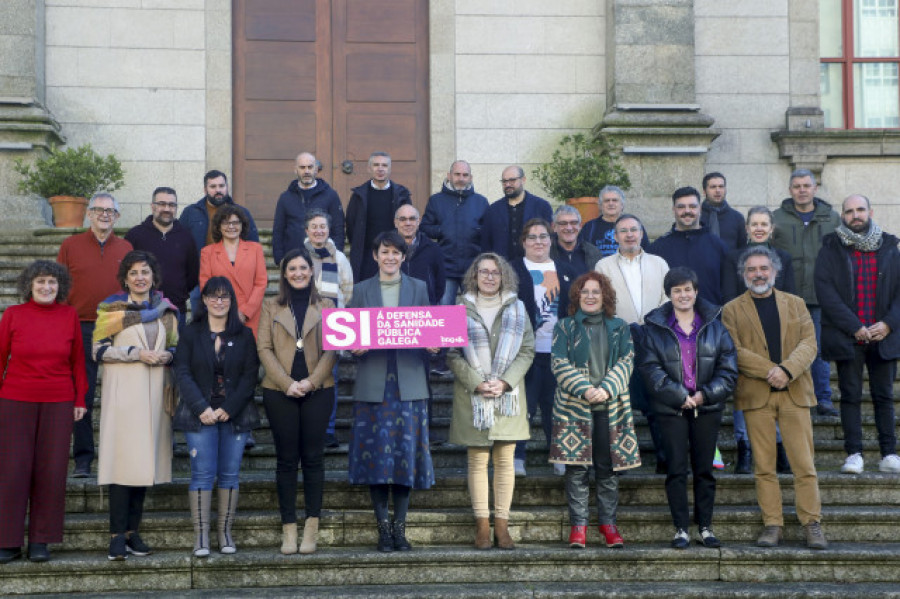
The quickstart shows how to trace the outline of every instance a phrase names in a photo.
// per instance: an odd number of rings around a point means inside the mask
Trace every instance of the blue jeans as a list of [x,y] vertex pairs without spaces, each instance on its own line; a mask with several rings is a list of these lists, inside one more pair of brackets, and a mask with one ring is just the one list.
[[212,490],[217,478],[219,489],[236,489],[239,485],[239,473],[245,442],[246,433],[233,431],[232,422],[220,422],[213,425],[202,425],[198,432],[185,432],[190,457],[191,473],[190,491]]
[[807,304],[807,306],[813,321],[815,329],[817,344],[817,356],[811,367],[811,374],[814,386],[814,390],[819,406],[831,408],[833,405],[831,397],[832,393],[830,383],[830,364],[822,359],[821,352],[821,307]]
[[[541,422],[548,450],[552,436],[552,412],[557,382],[550,367],[551,353],[536,353],[534,360],[525,377],[526,397],[528,409],[528,416],[529,424],[534,419],[539,407],[541,414]],[[526,440],[516,442],[514,459],[526,460]]]
[[447,277],[445,280],[445,290],[440,302],[441,305],[455,305],[457,294],[460,290],[461,282],[461,278],[455,278]]

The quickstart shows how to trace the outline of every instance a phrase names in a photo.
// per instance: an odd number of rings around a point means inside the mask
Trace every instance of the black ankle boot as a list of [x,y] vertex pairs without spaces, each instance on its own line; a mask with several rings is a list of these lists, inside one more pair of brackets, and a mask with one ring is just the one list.
[[377,550],[381,552],[394,552],[394,542],[392,532],[391,522],[387,520],[377,521],[378,539]]
[[406,538],[405,533],[406,529],[406,525],[405,521],[394,521],[392,524],[392,532],[393,548],[398,551],[411,551],[411,545]]
[[737,442],[737,450],[736,461],[734,471],[735,474],[752,474],[752,456],[750,447],[748,442],[743,440]]
[[792,474],[792,470],[787,457],[784,447],[782,443],[777,443],[776,468],[777,473],[782,474]]

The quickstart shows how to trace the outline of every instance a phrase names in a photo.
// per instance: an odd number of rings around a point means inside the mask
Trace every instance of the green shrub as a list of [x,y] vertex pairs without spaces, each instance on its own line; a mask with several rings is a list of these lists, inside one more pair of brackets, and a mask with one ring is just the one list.
[[51,147],[48,155],[39,159],[32,165],[26,165],[22,159],[16,160],[14,169],[24,177],[17,186],[22,193],[31,193],[47,198],[60,195],[82,197],[88,197],[98,192],[110,192],[120,189],[124,184],[124,172],[118,159],[112,154],[103,157],[94,151],[90,144],[85,144],[77,148],[69,148],[62,150],[56,147]]
[[606,185],[616,185],[624,189],[630,188],[630,181],[627,173],[621,165],[617,146],[603,134],[591,140],[585,134],[565,135],[559,142],[559,147],[553,153],[550,161],[539,166],[533,171],[533,175],[552,196],[561,201],[572,198],[598,196],[600,189]]

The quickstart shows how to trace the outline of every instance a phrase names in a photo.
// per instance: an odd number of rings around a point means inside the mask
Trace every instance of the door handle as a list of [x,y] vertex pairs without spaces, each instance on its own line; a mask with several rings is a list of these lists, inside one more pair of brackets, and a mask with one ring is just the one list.
[[341,164],[341,169],[344,174],[352,174],[354,169],[352,160],[344,160]]

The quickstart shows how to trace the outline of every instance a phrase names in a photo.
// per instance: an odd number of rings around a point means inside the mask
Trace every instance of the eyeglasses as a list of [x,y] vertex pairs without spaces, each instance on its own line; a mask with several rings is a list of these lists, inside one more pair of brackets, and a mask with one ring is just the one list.
[[242,222],[239,220],[230,220],[223,223],[223,227],[230,228],[239,228],[242,226]]
[[533,242],[538,241],[545,242],[549,240],[550,238],[549,234],[542,234],[536,235],[530,234],[525,237],[526,240]]
[[408,217],[396,217],[397,221],[402,223],[413,222],[417,222],[420,218],[416,216],[410,216]]
[[165,202],[153,201],[153,205],[157,206],[162,209],[177,209],[177,202]]
[[504,179],[500,179],[501,184],[505,185],[514,183],[522,178],[523,177],[513,177],[515,178]]
[[501,276],[501,272],[494,270],[479,269],[476,273],[480,276],[487,279],[499,279]]
[[114,216],[118,214],[117,210],[113,208],[105,208],[93,207],[89,210],[96,215]]
[[231,301],[231,297],[228,295],[209,295],[203,297],[211,303],[228,303]]

